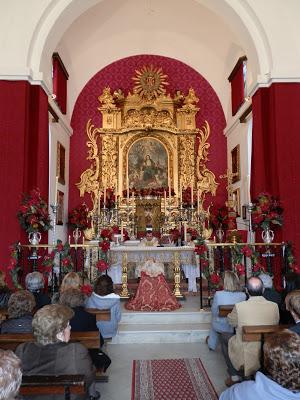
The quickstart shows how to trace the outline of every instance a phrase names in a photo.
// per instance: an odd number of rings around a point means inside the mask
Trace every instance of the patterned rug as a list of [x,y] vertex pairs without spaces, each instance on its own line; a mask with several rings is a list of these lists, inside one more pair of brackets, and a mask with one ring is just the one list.
[[152,360],[133,360],[132,389],[132,400],[217,400],[218,396],[199,358],[192,359],[174,359]]

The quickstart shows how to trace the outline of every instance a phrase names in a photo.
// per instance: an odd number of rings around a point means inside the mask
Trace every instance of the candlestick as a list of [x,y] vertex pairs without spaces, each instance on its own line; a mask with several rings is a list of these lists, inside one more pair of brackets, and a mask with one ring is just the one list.
[[121,243],[123,240],[123,233],[124,229],[123,226],[123,222],[121,222]]
[[199,216],[200,213],[200,189],[198,189],[197,194],[197,210]]
[[58,203],[58,176],[56,176],[55,185],[55,198],[54,196],[55,200],[55,207]]
[[167,201],[166,196],[166,190],[164,190],[164,212],[166,216],[166,205]]
[[68,239],[68,243],[70,246],[71,240],[71,236],[69,234]]
[[188,223],[184,222],[184,241],[186,245],[187,239],[187,224]]
[[191,182],[191,207],[193,207],[194,200],[193,202],[194,199],[193,196],[193,179]]

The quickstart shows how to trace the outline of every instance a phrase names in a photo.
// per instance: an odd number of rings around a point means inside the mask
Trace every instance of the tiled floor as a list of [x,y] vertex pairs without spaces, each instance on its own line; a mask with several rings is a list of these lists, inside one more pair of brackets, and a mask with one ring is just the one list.
[[130,344],[108,345],[106,350],[112,360],[112,364],[107,372],[109,376],[109,382],[99,384],[99,390],[101,393],[101,400],[131,400],[132,362],[135,359],[155,359],[178,358],[195,358],[199,357],[202,361],[211,380],[217,392],[220,393],[225,389],[224,382],[226,375],[226,368],[220,349],[215,352],[209,351],[206,345],[202,343],[193,343],[189,344]]

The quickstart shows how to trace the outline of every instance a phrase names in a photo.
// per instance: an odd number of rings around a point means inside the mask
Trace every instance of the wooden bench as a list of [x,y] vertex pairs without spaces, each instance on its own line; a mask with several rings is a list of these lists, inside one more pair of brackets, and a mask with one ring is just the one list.
[[96,308],[86,308],[86,311],[93,314],[96,314],[96,320],[99,321],[110,321],[111,319],[111,314],[110,309],[106,309],[100,310]]
[[[9,350],[15,351],[15,350],[19,344],[27,342],[34,342],[35,339],[32,333],[18,333],[14,334],[0,334],[0,348],[7,349],[11,349]],[[99,331],[93,331],[89,332],[71,332],[71,337],[70,342],[78,342],[82,343],[85,347],[99,349],[100,347],[100,338]]]
[[235,305],[220,305],[218,309],[219,309],[219,314],[218,312],[219,317],[227,317],[228,314],[233,310],[234,306]]
[[286,325],[257,325],[255,326],[243,326],[242,329],[242,340],[246,342],[251,342],[260,341],[264,339],[266,335],[269,335],[287,328],[290,326]]
[[45,395],[49,395],[64,394],[65,400],[69,400],[71,398],[71,394],[82,395],[86,393],[85,383],[84,379],[84,375],[61,375],[57,376],[34,375],[30,376],[22,376],[22,383],[20,389],[20,393],[22,396]]

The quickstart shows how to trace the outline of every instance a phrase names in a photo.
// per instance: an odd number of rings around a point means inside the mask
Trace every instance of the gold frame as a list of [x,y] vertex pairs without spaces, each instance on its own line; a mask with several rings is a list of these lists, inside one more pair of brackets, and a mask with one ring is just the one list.
[[240,194],[240,188],[238,188],[234,190],[233,189],[232,196],[234,203],[234,209],[236,213],[236,216],[239,217],[241,216],[241,211]]
[[240,171],[240,146],[238,143],[238,145],[234,147],[231,151],[231,168],[232,174],[237,174],[232,176],[232,183],[235,183],[239,181],[240,179],[241,174]]
[[56,171],[56,175],[58,178],[58,182],[63,185],[65,185],[65,148],[58,140],[57,145],[57,154]]

